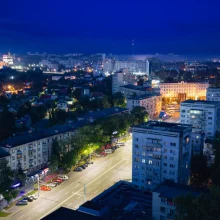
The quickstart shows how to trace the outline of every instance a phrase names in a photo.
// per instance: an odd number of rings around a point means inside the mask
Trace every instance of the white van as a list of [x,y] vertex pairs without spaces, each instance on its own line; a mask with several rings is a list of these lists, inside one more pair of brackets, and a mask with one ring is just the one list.
[[105,149],[105,153],[110,154],[114,152],[112,149]]

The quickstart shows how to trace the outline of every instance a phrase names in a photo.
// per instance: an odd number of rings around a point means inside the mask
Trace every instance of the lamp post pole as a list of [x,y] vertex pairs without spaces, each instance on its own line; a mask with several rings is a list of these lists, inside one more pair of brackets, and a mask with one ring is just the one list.
[[38,186],[38,199],[40,195],[40,193],[39,180],[39,174],[37,177],[38,184],[37,182]]
[[78,182],[82,184],[83,184],[84,188],[84,197],[85,203],[87,201],[86,194],[86,184],[85,184],[81,182]]

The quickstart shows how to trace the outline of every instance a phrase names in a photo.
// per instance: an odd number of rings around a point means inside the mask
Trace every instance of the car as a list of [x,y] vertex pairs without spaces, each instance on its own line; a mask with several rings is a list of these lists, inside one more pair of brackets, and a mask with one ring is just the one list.
[[86,166],[83,165],[79,166],[83,169],[86,169]]
[[73,170],[76,172],[81,172],[83,169],[80,167],[78,167]]
[[51,187],[55,187],[59,184],[57,182],[54,182],[46,184],[46,186]]
[[93,164],[93,161],[88,161],[85,163],[89,165]]
[[62,180],[68,180],[69,179],[67,175],[59,175],[58,178]]
[[86,163],[82,165],[88,167],[88,164]]
[[22,199],[23,201],[32,202],[33,202],[33,199],[29,197],[26,197]]
[[51,191],[51,188],[47,186],[43,185],[39,188],[43,191]]
[[105,153],[110,154],[114,152],[114,150],[112,149],[105,149]]
[[16,205],[18,206],[23,205],[27,205],[28,203],[28,202],[24,200],[21,200],[17,202]]
[[29,195],[28,197],[32,199],[33,200],[37,200],[38,198],[38,196],[36,195]]
[[62,183],[64,181],[62,179],[58,178],[56,178],[55,181]]
[[55,180],[51,183],[57,184],[55,185],[60,185],[62,183],[60,182]]

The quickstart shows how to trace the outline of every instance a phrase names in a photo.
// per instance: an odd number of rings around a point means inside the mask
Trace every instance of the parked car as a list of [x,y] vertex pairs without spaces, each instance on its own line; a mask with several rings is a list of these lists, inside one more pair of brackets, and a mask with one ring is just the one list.
[[28,197],[32,199],[33,200],[37,200],[38,198],[38,196],[36,195],[29,195]]
[[55,181],[62,183],[64,181],[62,179],[58,178],[56,178]]
[[33,202],[33,199],[29,197],[26,197],[22,199],[23,201],[32,202]]
[[86,163],[82,165],[88,167],[88,164]]
[[108,154],[104,151],[99,154],[99,155],[103,157],[104,157]]
[[57,185],[60,185],[61,183],[61,182],[54,180],[53,183]]
[[39,188],[43,191],[51,191],[51,188],[47,186],[43,185]]
[[116,143],[117,146],[125,146],[125,143],[121,142]]
[[110,154],[114,152],[114,150],[112,149],[105,149],[105,153]]
[[83,165],[79,166],[83,169],[86,169],[86,166]]
[[55,187],[59,184],[57,182],[54,182],[46,184],[46,186],[51,187]]
[[89,165],[93,164],[93,161],[88,161],[85,163]]
[[24,200],[21,200],[17,202],[16,205],[18,206],[23,205],[27,205],[28,203],[28,202]]
[[67,175],[59,175],[58,178],[62,180],[68,180],[69,179]]
[[78,167],[73,170],[76,172],[81,172],[83,169],[80,167]]
[[112,150],[116,150],[118,147],[117,146],[113,146],[112,149]]

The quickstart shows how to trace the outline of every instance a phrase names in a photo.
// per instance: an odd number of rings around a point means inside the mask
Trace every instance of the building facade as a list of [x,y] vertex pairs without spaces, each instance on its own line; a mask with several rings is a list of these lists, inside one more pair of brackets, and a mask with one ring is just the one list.
[[209,84],[205,82],[204,83],[196,82],[183,82],[183,81],[179,83],[160,83],[160,92],[163,98],[169,98],[174,99],[172,98],[178,99],[181,101],[183,101],[189,99],[197,100],[198,99],[206,99],[206,91],[209,86]]
[[126,72],[117,72],[112,75],[112,94],[119,92],[120,92],[120,87],[126,85],[133,85],[135,84],[136,76],[130,73]]
[[193,153],[195,154],[199,154],[203,151],[204,141],[207,137],[214,137],[216,132],[216,131],[220,129],[220,102],[214,101],[200,101],[189,100],[182,102],[180,105],[180,121],[181,123],[190,124],[192,125],[192,137]]
[[145,95],[141,96],[135,96],[127,99],[127,108],[131,111],[134,107],[139,106],[144,107],[150,116],[151,117],[152,117],[159,114],[161,110],[162,104],[162,99],[160,95]]
[[207,89],[206,98],[207,101],[220,101],[220,88],[211,88],[211,87]]
[[199,196],[202,191],[203,190],[198,190],[185,185],[167,182],[165,182],[159,186],[153,191],[152,196],[152,218],[155,220],[173,220],[175,219],[176,209],[174,201],[176,197],[177,197],[189,194],[195,197]]
[[149,121],[149,122],[133,127],[132,132],[132,137],[133,141],[132,148],[132,182],[135,187],[139,188],[144,190],[151,191],[163,182],[169,180],[173,182],[178,183],[188,184],[190,176],[191,147],[191,136],[190,136],[192,129],[190,125],[171,123],[162,122],[154,121]]

